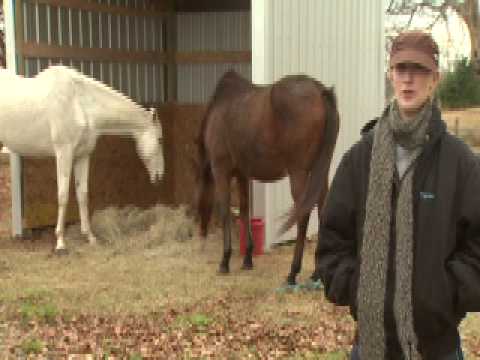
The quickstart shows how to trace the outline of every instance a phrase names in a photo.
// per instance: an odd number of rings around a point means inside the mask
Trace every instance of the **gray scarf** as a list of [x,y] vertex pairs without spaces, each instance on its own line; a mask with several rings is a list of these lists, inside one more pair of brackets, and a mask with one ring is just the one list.
[[[415,160],[421,152],[426,136],[432,113],[432,103],[429,101],[415,118],[406,120],[401,117],[395,100],[376,125],[371,158],[365,222],[362,243],[358,295],[358,323],[360,360],[384,360],[386,356],[386,340],[384,324],[384,316],[388,259],[388,250],[390,242],[391,216],[395,210],[396,259],[395,268],[396,283],[394,297],[394,312],[400,344],[407,360],[420,360],[421,356],[417,351],[417,340],[414,328],[412,300],[413,236],[412,186]],[[401,180],[396,210],[391,208],[392,187],[394,179],[395,159],[395,148],[396,144],[413,151],[413,161]]]

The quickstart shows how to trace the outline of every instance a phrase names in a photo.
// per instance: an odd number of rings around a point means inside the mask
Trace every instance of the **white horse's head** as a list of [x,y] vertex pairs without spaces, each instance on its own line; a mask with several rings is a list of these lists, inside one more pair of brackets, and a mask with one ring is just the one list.
[[164,161],[162,147],[159,142],[162,137],[162,130],[160,122],[158,118],[157,111],[152,108],[148,110],[149,122],[149,126],[148,126],[136,136],[137,148],[140,157],[143,161],[149,173],[151,182],[155,182],[161,179],[164,173]]

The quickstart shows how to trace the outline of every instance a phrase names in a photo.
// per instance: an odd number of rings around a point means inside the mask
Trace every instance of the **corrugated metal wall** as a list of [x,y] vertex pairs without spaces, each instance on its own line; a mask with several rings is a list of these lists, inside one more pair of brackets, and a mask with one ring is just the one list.
[[[83,48],[93,48],[141,51],[165,51],[165,35],[166,19],[158,16],[131,16],[95,11],[88,11],[44,4],[28,0],[23,0],[24,36],[26,42],[37,44]],[[165,101],[165,64],[154,63],[74,60],[66,58],[58,60],[31,57],[25,59],[25,76],[33,76],[51,64],[59,62],[73,67],[104,82],[121,91],[140,103],[156,103]],[[207,12],[177,13],[176,18],[176,44],[178,52],[251,51],[251,29],[250,12],[237,12]],[[177,64],[177,101],[181,103],[203,103],[208,100],[220,76],[227,70],[233,68],[246,77],[251,78],[251,64],[243,62],[231,63],[212,62],[202,63],[195,62]],[[95,2],[108,5],[129,7],[133,9],[144,9],[150,0],[96,0]]]
[[[335,0],[258,0],[252,4],[252,12],[258,11],[263,12],[263,16],[252,15],[257,23],[252,25],[263,30],[264,34],[256,34],[265,46],[257,50],[253,43],[252,58],[254,62],[260,60],[260,69],[255,68],[253,81],[272,82],[287,74],[296,73],[305,73],[315,77],[328,86],[335,86],[341,118],[341,126],[331,172],[333,173],[343,153],[360,138],[359,132],[362,125],[381,111],[384,97],[384,4],[384,0]],[[276,238],[280,215],[284,214],[292,203],[288,181],[281,182],[265,186],[256,184],[254,190],[255,198],[254,213],[266,216],[266,237],[267,243],[296,237],[293,230],[280,239]],[[315,234],[318,228],[317,214],[312,214],[309,229],[309,234]],[[263,60],[256,56],[256,51],[264,51]],[[259,64],[252,63],[253,68]]]
[[[24,27],[23,31],[26,42],[59,46],[69,46],[81,48],[97,48],[123,50],[150,51],[163,50],[164,46],[163,39],[163,19],[157,16],[132,16],[93,11],[89,11],[24,1],[23,8]],[[121,91],[140,103],[152,103],[164,101],[164,69],[162,64],[125,62],[99,61],[83,61],[68,59],[53,60],[42,58],[25,58],[25,76],[32,76],[53,63],[60,63],[74,67],[86,74],[94,77]],[[149,0],[96,0],[95,3],[128,7],[134,9],[145,9]]]
[[[177,18],[177,47],[179,52],[206,51],[249,51],[251,47],[251,29],[250,12],[199,12],[195,13],[178,13]],[[212,93],[217,82],[223,73],[229,69],[234,69],[247,78],[251,79],[251,63],[210,63],[208,64],[179,64],[177,68],[177,98],[180,103],[205,103]]]

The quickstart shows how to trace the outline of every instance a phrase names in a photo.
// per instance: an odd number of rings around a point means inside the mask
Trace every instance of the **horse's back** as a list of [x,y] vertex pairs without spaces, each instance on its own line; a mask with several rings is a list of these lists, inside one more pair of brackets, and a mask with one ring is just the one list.
[[[276,117],[280,118],[286,121],[295,121],[295,118],[302,113],[317,112],[322,112],[324,107],[324,102],[323,93],[325,89],[321,83],[311,77],[304,75],[288,75],[272,85],[271,90],[271,104]],[[288,116],[292,116],[294,119],[288,119]]]
[[321,140],[325,125],[325,120],[328,104],[325,95],[329,90],[316,80],[306,75],[288,75],[272,85],[271,90],[271,102],[272,116],[275,120],[276,126],[281,129],[278,134],[285,137],[285,141],[289,142],[296,141],[297,144],[291,148],[302,148],[305,144],[318,144]]
[[12,74],[1,74],[2,84],[0,88],[0,140],[13,151],[26,155],[53,155],[52,131],[51,122],[63,118],[68,121],[72,98],[68,89],[56,86],[55,76],[46,76],[42,73],[32,78],[26,78]]

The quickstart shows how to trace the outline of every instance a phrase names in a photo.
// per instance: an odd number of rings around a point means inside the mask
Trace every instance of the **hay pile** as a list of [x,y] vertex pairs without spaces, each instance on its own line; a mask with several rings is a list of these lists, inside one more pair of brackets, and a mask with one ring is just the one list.
[[[182,242],[191,239],[197,232],[197,225],[192,217],[187,215],[186,208],[182,206],[174,208],[160,205],[147,209],[145,209],[129,206],[123,208],[111,207],[95,212],[91,218],[92,229],[97,237],[99,244],[110,247],[143,248],[151,248],[159,246],[167,242]],[[80,233],[78,224],[70,227],[68,231],[72,237],[77,237]]]

